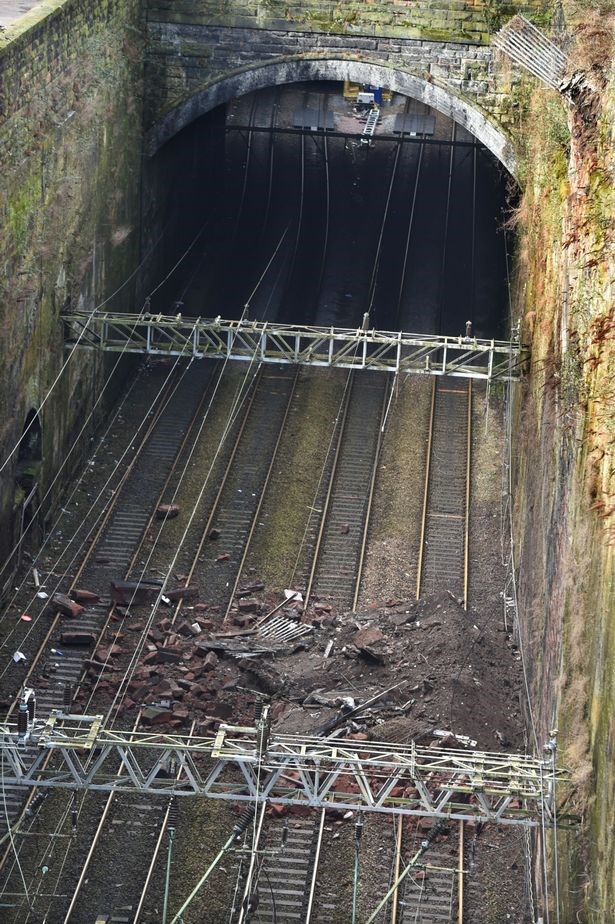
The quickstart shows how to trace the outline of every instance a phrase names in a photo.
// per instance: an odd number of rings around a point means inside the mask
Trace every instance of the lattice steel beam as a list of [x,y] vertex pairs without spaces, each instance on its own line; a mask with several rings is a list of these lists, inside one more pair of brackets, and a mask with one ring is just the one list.
[[[532,826],[540,824],[543,816],[552,821],[556,785],[569,782],[568,772],[554,767],[551,753],[543,760],[528,756],[375,742],[334,741],[323,738],[264,734],[262,728],[222,725],[214,738],[159,733],[118,731],[102,727],[102,717],[67,715],[55,710],[45,723],[31,723],[27,736],[20,738],[14,725],[0,728],[0,747],[6,784],[182,796],[204,796],[235,801],[264,801],[315,808],[334,808]],[[53,760],[44,763],[51,750]]]
[[165,356],[178,355],[273,363],[282,363],[373,370],[386,372],[440,375],[492,380],[510,380],[520,377],[523,356],[519,341],[496,341],[464,336],[453,337],[343,328],[276,324],[246,320],[198,319],[173,316],[93,312],[77,312],[63,316],[67,331],[66,347],[77,344],[82,348]]

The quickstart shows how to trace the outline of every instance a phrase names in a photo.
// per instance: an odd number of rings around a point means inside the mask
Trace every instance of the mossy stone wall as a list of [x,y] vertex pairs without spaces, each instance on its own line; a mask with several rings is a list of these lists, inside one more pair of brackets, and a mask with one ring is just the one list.
[[[0,459],[4,460],[19,439],[28,411],[40,408],[65,359],[60,311],[72,305],[93,308],[125,282],[135,268],[138,253],[139,189],[140,185],[142,29],[140,0],[47,0],[0,34],[0,323]],[[38,495],[42,499],[76,439],[99,394],[107,362],[93,353],[77,352],[42,409],[43,457]],[[12,543],[19,510],[15,508],[16,454],[0,476],[0,556],[3,560]],[[89,438],[105,407],[104,400],[64,467],[63,482],[87,446]],[[113,308],[132,307],[133,287],[129,283],[112,299]],[[43,519],[57,498],[60,479],[43,504]]]
[[[570,813],[579,817],[581,826],[571,832],[559,831],[560,920],[600,924],[612,920],[615,901],[615,675],[615,343],[613,248],[615,237],[615,141],[612,131],[615,108],[615,71],[609,58],[601,77],[596,49],[601,26],[591,25],[592,87],[570,106],[558,94],[535,88],[529,98],[529,125],[524,163],[525,192],[519,208],[517,303],[525,340],[531,345],[531,370],[518,395],[515,464],[515,527],[518,549],[521,627],[539,746],[545,745],[551,728],[558,728],[558,762],[572,771],[574,788],[559,800],[560,815]],[[554,912],[554,842],[550,839],[550,906]],[[605,43],[612,42],[611,25],[605,20]],[[537,870],[538,889],[543,875]]]
[[544,17],[543,4],[533,0],[520,4],[480,0],[291,0],[147,0],[147,72],[146,127],[153,127],[168,113],[214,83],[270,62],[317,57],[358,59],[429,80],[468,101],[499,123],[507,114],[505,96],[510,90],[509,75],[498,75],[489,43],[492,32],[517,11],[527,11],[539,23]]

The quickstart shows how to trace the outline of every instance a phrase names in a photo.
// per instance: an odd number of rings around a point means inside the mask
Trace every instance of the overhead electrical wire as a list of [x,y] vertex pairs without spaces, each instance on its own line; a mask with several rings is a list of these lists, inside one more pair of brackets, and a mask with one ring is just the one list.
[[[126,342],[117,359],[102,390],[102,391],[94,405],[86,421],[71,447],[58,472],[54,478],[48,490],[39,505],[39,508],[52,489],[69,458],[72,451],[85,429],[104,393],[111,380],[113,374],[116,370],[129,344],[129,338],[127,338]],[[205,222],[201,227],[199,231],[179,260],[175,265],[172,272],[177,268],[190,251],[209,222]],[[120,463],[129,450],[126,450],[116,464],[111,475],[99,493],[99,494],[93,503],[90,507],[90,511],[92,510],[100,498],[103,490],[105,490],[111,478],[119,466]],[[132,328],[133,332],[137,326],[150,297],[157,290],[158,286],[147,297],[143,307]],[[188,345],[185,343],[182,349],[180,356],[176,358],[172,369],[165,381],[165,385],[175,368],[177,367],[179,360],[184,353]],[[13,554],[18,547],[19,543],[17,543],[7,558],[4,564],[0,570],[0,575],[4,572]],[[35,564],[39,557],[48,541],[50,541],[53,535],[53,531],[45,540],[35,559]],[[73,497],[84,475],[82,475],[73,489],[69,497],[69,501]],[[18,593],[22,588],[26,580],[25,576],[19,587],[14,594],[10,603],[14,601]],[[66,570],[56,585],[56,591],[60,584],[61,580],[66,576]],[[5,646],[8,639],[6,637],[0,646],[0,650]],[[36,600],[36,596],[35,594],[29,604],[30,607]],[[136,432],[138,433],[144,422],[145,424],[146,417],[144,417],[142,423]],[[61,559],[58,559],[55,565],[50,569],[53,571]],[[155,399],[156,401],[162,391],[163,385]],[[106,435],[112,427],[108,426],[105,435]],[[64,514],[63,510],[59,519],[60,521]],[[74,557],[70,564],[71,566],[75,562]],[[148,414],[151,412],[153,405],[149,409]],[[72,539],[68,543],[68,547],[72,543]],[[172,274],[169,273],[164,281]],[[10,635],[14,633],[15,629],[13,629]],[[30,628],[31,629],[35,628],[33,624]],[[4,675],[0,674],[0,678]],[[88,533],[88,538],[91,533]]]
[[[213,466],[225,440],[234,422],[247,393],[248,389],[247,388],[242,396],[243,386],[242,384],[239,394],[236,398],[232,409],[226,424],[223,437],[218,447],[213,461],[204,483],[203,483],[199,497],[190,520],[178,545],[173,561],[169,567],[163,587],[163,589],[175,565],[178,554],[181,549],[191,523],[209,478],[213,469]],[[130,664],[124,675],[124,683],[119,686],[127,686],[126,681],[130,679],[137,663]],[[148,625],[151,625],[155,616],[163,594],[161,593],[158,600],[154,606]],[[243,382],[245,384],[252,365],[256,358],[257,354],[257,349],[255,349],[252,359],[249,365],[248,371],[245,376]],[[109,718],[113,709],[117,702],[118,694],[120,691],[119,688],[114,700],[107,712],[107,718]],[[202,421],[195,441],[195,445],[202,430],[205,422],[206,414]],[[156,544],[161,534],[161,530],[160,530],[153,547],[148,558],[148,563],[151,558]],[[184,467],[181,477],[180,482],[186,472],[189,461],[189,458]],[[274,253],[274,257],[282,242],[284,235],[283,235]],[[63,817],[66,818],[69,810],[67,806]],[[147,567],[147,563],[146,563],[142,572],[142,577]],[[261,277],[260,283],[264,277],[266,270]],[[90,702],[94,692],[93,690],[90,696]],[[227,356],[224,366],[229,361]],[[194,445],[190,454],[190,458],[194,449]],[[70,844],[67,850],[67,854],[70,850]],[[146,630],[144,630],[143,637],[146,635]],[[94,690],[95,690],[98,683],[97,680]],[[65,856],[63,864],[67,861]],[[179,485],[178,485],[175,494],[179,489]],[[270,260],[267,267],[271,264],[271,260]],[[221,379],[222,373],[221,372],[219,381]],[[255,289],[252,295],[257,290]],[[212,398],[209,405],[211,405]]]
[[[168,581],[175,567],[176,562],[197,511],[219,455],[247,395],[250,384],[248,377],[259,352],[259,345],[256,344],[245,375],[232,407],[221,437],[183,533],[169,566],[160,591],[153,605],[140,641],[137,645],[107,713],[107,719],[125,696],[126,689],[138,664],[146,639],[147,632],[156,617]],[[174,501],[179,490],[189,463],[203,428],[215,394],[215,390],[208,408],[202,420],[194,441],[192,449],[186,462],[173,496]],[[244,319],[250,301],[264,277],[285,236],[285,230],[257,285],[253,291],[240,319],[240,323]],[[140,581],[146,572],[163,530],[164,523],[160,524],[159,530],[141,572]],[[218,386],[229,359],[228,355],[224,362],[218,382]],[[91,700],[97,688],[99,676],[90,695]],[[248,387],[243,393],[243,387],[248,381]]]
[[[52,603],[53,595],[59,590],[88,541],[95,531],[99,523],[106,513],[112,500],[110,497],[107,502],[102,508],[72,557],[49,591],[48,596],[49,602],[44,605],[37,617],[33,620],[23,638],[22,643],[30,636],[38,621]],[[130,441],[116,463],[112,471],[99,491],[90,509],[94,508],[109,486],[117,469],[125,457],[131,450],[133,441]],[[135,437],[147,421],[147,417],[172,376],[181,358],[179,355],[168,374],[148,412],[135,432]],[[63,554],[56,562],[51,571],[57,566],[79,532],[79,529],[65,544]],[[5,647],[17,628],[17,623],[11,630],[9,634],[0,644],[0,651]],[[37,597],[38,591],[35,591],[26,608],[31,608]],[[166,399],[164,407],[171,398],[179,383],[179,381]],[[8,663],[0,673],[0,680],[5,674],[12,661]]]
[[92,316],[107,304],[128,285],[145,264],[156,248],[164,235],[166,229],[165,225],[158,238],[154,242],[138,265],[133,271],[121,284],[115,291],[92,309],[89,314],[89,320],[82,329],[71,348],[68,356],[61,365],[60,369],[47,392],[43,398],[37,410],[37,414],[24,429],[20,437],[13,448],[0,466],[0,473],[4,470],[19,448],[40,412],[53,392],[85,334]]

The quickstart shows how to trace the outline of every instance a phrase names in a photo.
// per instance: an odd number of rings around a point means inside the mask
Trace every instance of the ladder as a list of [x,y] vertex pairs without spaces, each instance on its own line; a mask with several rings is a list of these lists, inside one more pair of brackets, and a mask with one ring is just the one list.
[[361,142],[363,144],[369,144],[371,139],[374,135],[380,112],[378,108],[370,110],[362,135]]

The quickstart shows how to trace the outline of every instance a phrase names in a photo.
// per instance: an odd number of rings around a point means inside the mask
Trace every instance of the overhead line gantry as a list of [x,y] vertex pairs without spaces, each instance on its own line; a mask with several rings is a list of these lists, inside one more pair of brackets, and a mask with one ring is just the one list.
[[267,724],[257,723],[254,727],[224,725],[211,737],[109,729],[104,726],[102,716],[73,715],[54,710],[48,719],[0,727],[0,748],[6,785],[174,796],[202,796],[239,802],[270,802],[307,807],[397,814],[534,827],[555,820],[556,786],[570,782],[569,772],[555,766],[553,749],[547,748],[544,759],[526,755],[379,742],[361,742],[273,733]]
[[67,348],[78,348],[161,356],[179,356],[342,368],[347,369],[472,378],[490,381],[508,381],[520,378],[524,354],[517,336],[509,341],[462,336],[446,336],[380,331],[363,326],[357,329],[264,322],[245,319],[229,320],[146,314],[97,312],[74,312],[64,315]]

